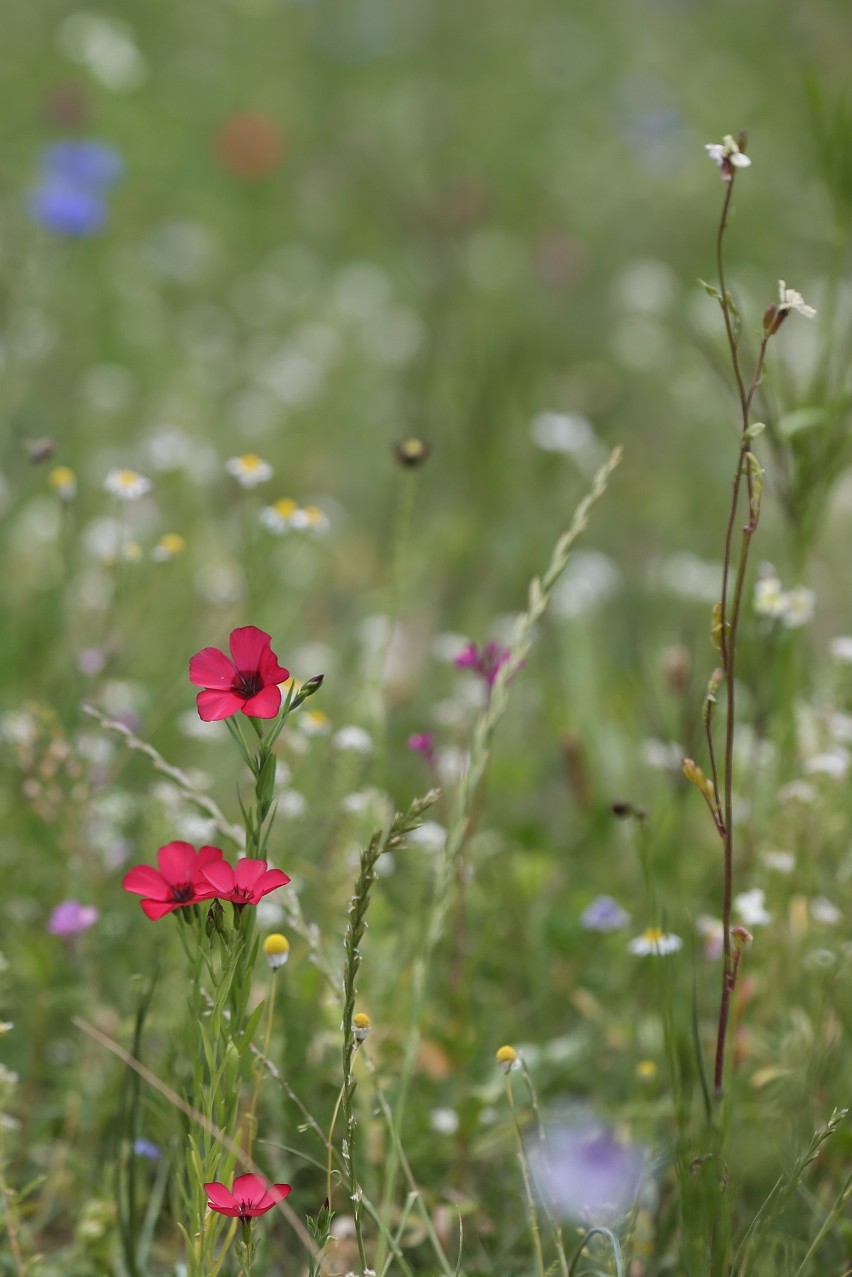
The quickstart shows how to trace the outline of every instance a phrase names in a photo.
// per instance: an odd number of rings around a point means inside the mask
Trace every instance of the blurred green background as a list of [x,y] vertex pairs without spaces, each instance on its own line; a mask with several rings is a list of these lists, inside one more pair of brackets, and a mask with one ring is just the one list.
[[[102,1270],[73,1230],[79,1187],[70,1151],[81,1129],[95,1162],[111,1138],[116,1069],[76,1039],[67,1017],[80,1008],[126,1041],[151,934],[118,888],[120,869],[188,828],[188,809],[155,788],[147,761],[125,753],[79,711],[90,700],[152,742],[238,819],[224,734],[198,736],[185,662],[242,623],[262,625],[297,676],[328,675],[318,703],[332,731],[353,721],[373,734],[373,758],[334,749],[332,736],[292,732],[278,857],[337,955],[356,846],[391,800],[401,806],[433,779],[405,740],[430,729],[442,747],[465,747],[476,697],[445,658],[454,636],[503,639],[598,463],[620,442],[625,455],[518,683],[477,836],[461,951],[440,956],[426,1037],[434,1050],[408,1138],[425,1180],[465,1191],[493,1218],[514,1169],[477,1125],[494,1049],[505,1038],[537,1043],[578,1035],[544,1067],[543,1092],[585,1096],[651,1140],[668,1119],[661,1083],[647,1108],[635,1064],[660,1054],[656,987],[616,937],[588,938],[578,915],[598,892],[618,894],[640,932],[647,923],[634,830],[612,821],[611,802],[629,798],[653,813],[652,860],[671,929],[691,936],[699,913],[719,913],[718,845],[678,772],[683,751],[702,757],[700,698],[717,657],[707,639],[736,450],[737,413],[720,311],[697,281],[715,279],[715,244],[724,187],[703,146],[747,128],[752,166],[738,175],[726,265],[749,349],[781,276],[819,310],[813,322],[792,315],[775,342],[758,401],[768,482],[749,589],[760,561],[817,593],[812,626],[783,632],[750,615],[743,638],[743,887],[765,887],[777,925],[758,957],[741,1054],[752,1079],[743,1129],[774,1132],[739,1168],[744,1219],[772,1178],[789,1127],[806,1136],[838,1099],[832,1086],[848,1024],[849,954],[818,976],[803,960],[810,944],[840,954],[841,936],[807,920],[809,898],[850,903],[846,788],[818,779],[818,807],[784,806],[779,787],[802,778],[852,689],[826,644],[852,630],[848,561],[852,498],[848,473],[852,101],[848,86],[852,9],[836,0],[505,2],[190,0],[90,7],[6,0],[0,54],[3,95],[0,274],[0,536],[5,623],[0,631],[0,705],[6,778],[0,787],[0,862],[11,886],[3,907],[8,1061],[24,1077],[20,1166],[62,1168],[57,1192],[36,1223],[79,1273]],[[116,148],[124,167],[96,233],[68,236],[32,214],[46,146],[90,138]],[[420,856],[383,880],[364,980],[394,1058],[393,1019],[432,870]],[[334,1021],[304,960],[290,1007],[286,1063],[314,1105],[334,1104]],[[97,903],[102,921],[70,951],[43,931],[50,909],[67,895]],[[677,976],[689,1057],[691,962],[698,964],[701,1032],[710,1041],[718,984],[696,943]],[[325,531],[269,533],[258,513],[280,497],[323,511]],[[114,468],[136,469],[153,483],[139,502],[117,503],[103,487]],[[260,489],[243,490],[225,462],[258,453],[275,472]],[[800,857],[796,881],[768,876],[760,855],[782,847]],[[461,1132],[437,1149],[430,1105],[457,1106]],[[430,448],[422,467],[402,468],[393,446],[415,436]],[[59,464],[75,472],[76,496],[63,502],[47,476]],[[167,563],[151,553],[172,532],[186,549]]]

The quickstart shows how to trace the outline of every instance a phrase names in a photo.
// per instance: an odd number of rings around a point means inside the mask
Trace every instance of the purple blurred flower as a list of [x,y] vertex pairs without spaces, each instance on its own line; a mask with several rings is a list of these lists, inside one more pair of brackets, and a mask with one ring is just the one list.
[[60,235],[77,237],[95,234],[104,225],[108,212],[104,197],[108,188],[120,178],[123,170],[123,162],[119,153],[112,146],[93,140],[70,140],[53,144],[43,149],[39,160],[41,175],[39,182],[28,191],[26,203],[32,220],[44,229]]
[[535,1144],[529,1151],[535,1178],[546,1193],[551,1207],[559,1217],[578,1220],[592,1224],[618,1217],[630,1208],[638,1193],[646,1155],[640,1146],[619,1143],[604,1126],[588,1124],[574,1127],[561,1125],[546,1130],[546,1145]]
[[122,175],[124,166],[120,153],[113,146],[94,140],[66,140],[44,147],[40,157],[40,166],[46,178],[61,179],[77,187],[94,191],[102,191],[117,182]]
[[47,176],[28,192],[27,205],[32,220],[39,226],[54,233],[71,237],[79,237],[94,234],[102,228],[107,218],[107,207],[98,192],[76,185],[62,177]]
[[606,895],[598,897],[590,903],[580,916],[580,924],[585,929],[593,931],[606,932],[618,930],[626,926],[630,920],[630,915],[612,898]]
[[473,669],[484,681],[489,689],[492,688],[500,668],[510,659],[510,649],[492,640],[482,649],[475,643],[471,642],[455,659],[455,667]]
[[407,747],[414,752],[420,754],[427,763],[433,764],[435,760],[435,738],[434,733],[428,732],[411,734],[407,741]]
[[69,899],[56,906],[52,912],[47,924],[47,931],[52,934],[65,937],[74,937],[83,933],[95,924],[99,917],[99,911],[96,907],[84,905],[73,899]]
[[161,1156],[161,1150],[156,1144],[143,1138],[138,1138],[133,1143],[132,1149],[134,1154],[145,1158],[152,1161],[158,1161]]

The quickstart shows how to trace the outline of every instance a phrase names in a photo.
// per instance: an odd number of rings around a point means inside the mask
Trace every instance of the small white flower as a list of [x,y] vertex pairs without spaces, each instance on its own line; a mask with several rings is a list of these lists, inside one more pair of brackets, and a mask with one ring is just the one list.
[[0,1037],[10,1032],[14,1029],[14,1022],[10,1021],[0,1021]]
[[260,523],[273,533],[280,535],[294,526],[293,519],[298,510],[297,502],[289,498],[281,498],[272,505],[262,509],[259,516]]
[[695,925],[696,930],[703,940],[703,949],[705,958],[713,960],[721,956],[724,946],[724,926],[721,920],[709,915],[703,914],[697,917]]
[[852,664],[852,636],[847,636],[838,636],[831,640],[829,644],[829,654],[834,661],[840,664]]
[[796,780],[788,783],[778,791],[778,798],[781,803],[795,802],[803,804],[810,804],[815,802],[819,796],[815,787],[807,781]]
[[296,509],[291,517],[291,526],[298,530],[320,532],[325,531],[330,524],[327,516],[318,506],[309,506]]
[[814,591],[804,586],[796,586],[785,594],[785,604],[781,617],[783,625],[789,629],[800,628],[812,621],[814,614],[816,597]]
[[434,821],[424,821],[421,825],[410,832],[407,836],[407,840],[410,846],[416,847],[427,853],[436,854],[442,851],[446,843],[447,831],[444,826]]
[[300,714],[297,721],[301,730],[308,736],[319,736],[328,734],[331,725],[325,713],[317,710],[307,710]]
[[804,770],[809,775],[822,775],[834,779],[844,779],[849,771],[850,757],[849,752],[841,746],[836,746],[834,749],[812,756],[805,761]]
[[759,888],[754,888],[748,891],[741,893],[734,898],[734,907],[744,924],[748,927],[766,925],[772,921],[772,917],[765,908],[765,892]]
[[430,1112],[430,1124],[433,1130],[441,1134],[452,1135],[458,1130],[460,1123],[459,1115],[454,1109],[447,1107],[439,1107]]
[[820,896],[811,899],[810,904],[811,917],[817,922],[829,926],[836,926],[842,919],[843,915],[840,909],[826,897]]
[[373,742],[368,732],[356,725],[349,725],[338,730],[333,737],[333,743],[336,748],[342,750],[348,750],[362,754],[368,754],[372,752]]
[[779,312],[787,312],[794,310],[806,318],[813,318],[817,312],[814,308],[804,302],[803,295],[796,290],[787,287],[784,280],[779,280],[779,301],[778,308]]
[[659,928],[653,927],[648,929],[639,936],[629,942],[628,949],[631,953],[640,956],[654,955],[661,956],[680,950],[683,943],[682,939],[676,935],[664,932]]
[[251,489],[268,480],[272,477],[273,471],[270,464],[255,454],[249,453],[230,458],[226,463],[226,471],[233,476],[243,488]]
[[658,770],[680,773],[683,765],[684,749],[678,742],[668,742],[655,738],[648,738],[640,745],[640,753],[643,762],[648,766]]
[[761,861],[767,868],[786,875],[792,873],[796,863],[794,854],[784,850],[767,850],[761,854]]
[[285,818],[296,819],[302,818],[307,813],[308,807],[307,799],[301,792],[294,789],[286,789],[279,796],[277,802],[277,813]]
[[705,144],[705,150],[720,170],[724,180],[729,181],[733,175],[732,168],[743,168],[751,165],[751,159],[741,151],[739,145],[732,135],[724,135],[722,143]]
[[782,590],[780,580],[772,568],[763,568],[754,587],[754,610],[758,615],[776,618],[783,615],[788,605],[788,595]]
[[108,473],[104,482],[104,489],[112,495],[123,501],[134,501],[147,494],[152,486],[150,480],[132,469],[115,469]]

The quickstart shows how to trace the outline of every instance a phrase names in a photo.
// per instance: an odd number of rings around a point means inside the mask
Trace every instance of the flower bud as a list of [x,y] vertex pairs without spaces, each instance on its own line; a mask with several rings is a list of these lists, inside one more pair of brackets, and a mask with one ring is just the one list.
[[356,1042],[361,1043],[366,1039],[372,1028],[372,1023],[370,1018],[366,1013],[360,1012],[354,1016],[352,1032]]
[[276,971],[287,962],[289,955],[289,941],[282,933],[272,933],[265,938],[263,945],[263,951],[272,970]]
[[517,1051],[510,1045],[502,1045],[496,1053],[496,1060],[506,1074],[513,1068],[517,1060]]

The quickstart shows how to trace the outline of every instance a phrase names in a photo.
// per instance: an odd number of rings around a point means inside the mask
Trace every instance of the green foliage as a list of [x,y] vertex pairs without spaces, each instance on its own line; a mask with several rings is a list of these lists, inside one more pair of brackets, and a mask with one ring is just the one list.
[[[852,1084],[850,796],[852,617],[849,604],[852,133],[843,6],[807,5],[785,26],[770,0],[709,6],[364,0],[175,0],[170,5],[74,7],[8,0],[0,51],[7,130],[2,191],[0,513],[0,865],[5,877],[0,983],[0,1273],[44,1277],[202,1277],[290,1273],[494,1277],[549,1272],[815,1277],[848,1269],[851,1135],[839,1116]],[[259,906],[148,921],[121,876],[175,838],[266,858],[293,879]],[[200,725],[186,671],[190,655],[246,623],[264,627],[294,677],[278,720]],[[28,200],[53,142],[93,137],[117,148],[125,166],[99,233],[71,239],[34,225]],[[554,1205],[590,1147],[601,1159],[644,1150],[642,1185],[619,1212]],[[733,965],[724,1100],[715,1097],[725,827],[735,829],[732,916],[755,934]],[[208,1208],[202,1184],[252,1168],[294,1190],[248,1234]],[[724,280],[714,278],[714,237],[726,189],[702,145],[746,124],[751,136],[727,219]],[[721,607],[723,541],[735,473],[743,494],[730,536],[757,533]],[[510,650],[492,682],[452,663],[466,641]],[[78,935],[47,931],[53,909],[69,899],[100,912]],[[493,1056],[502,1042],[517,1047],[528,1084],[507,1096]],[[800,286],[819,314],[778,318],[780,275]],[[103,486],[123,468],[149,478],[151,490],[124,502]],[[280,928],[290,940],[288,965],[270,973],[260,946]],[[631,918],[597,930],[586,911],[605,895]],[[736,643],[736,712],[729,729],[721,665]],[[627,949],[657,933],[684,942],[667,955]],[[242,487],[249,456],[272,467],[267,481]],[[731,764],[726,804],[707,743]],[[725,323],[751,384],[732,379]],[[365,1007],[374,1028],[359,1044],[352,1018]],[[566,1137],[574,1150],[540,1182]],[[682,775],[693,758],[700,796]]]

